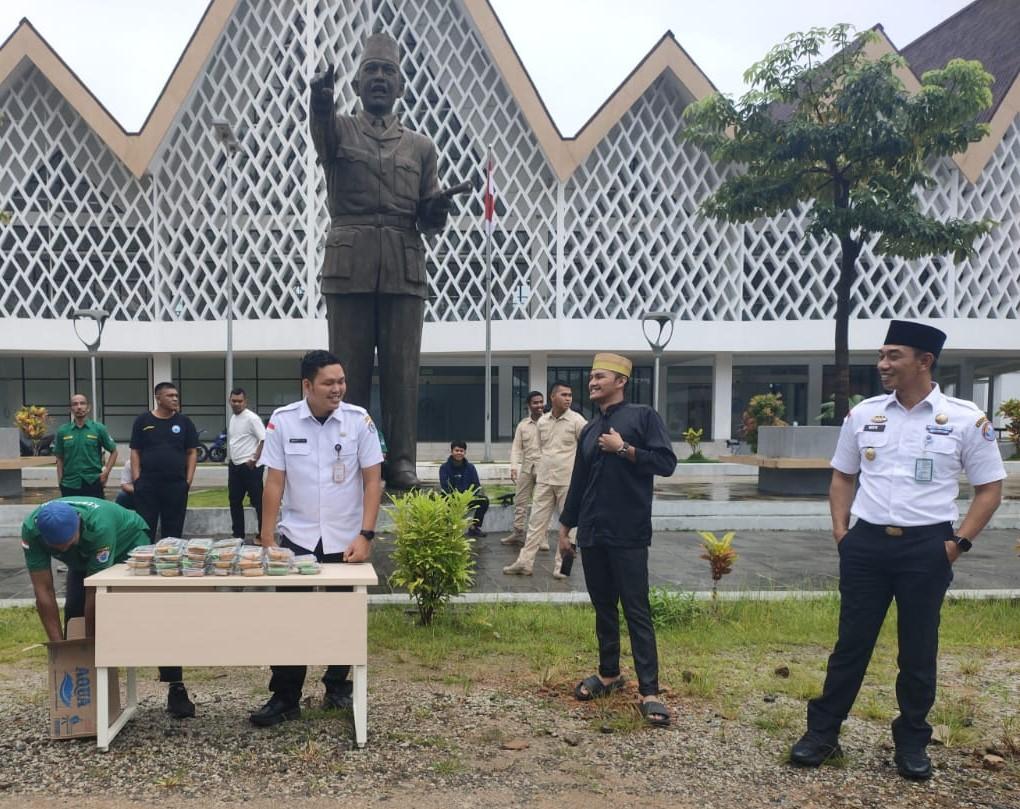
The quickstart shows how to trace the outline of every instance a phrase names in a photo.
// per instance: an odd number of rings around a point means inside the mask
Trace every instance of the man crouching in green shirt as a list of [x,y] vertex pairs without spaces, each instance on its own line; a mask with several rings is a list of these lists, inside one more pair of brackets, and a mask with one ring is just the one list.
[[[85,577],[124,561],[133,548],[149,543],[148,526],[138,514],[108,501],[91,497],[76,496],[50,501],[35,509],[21,524],[22,545],[36,600],[37,611],[49,641],[62,641],[66,627],[61,628],[51,566],[54,556],[68,567],[65,602],[65,620],[85,616],[86,636],[93,637],[95,632],[95,591],[84,587]],[[160,667],[160,681],[169,683],[167,710],[176,718],[194,717],[195,708],[182,681],[182,669],[178,667]]]

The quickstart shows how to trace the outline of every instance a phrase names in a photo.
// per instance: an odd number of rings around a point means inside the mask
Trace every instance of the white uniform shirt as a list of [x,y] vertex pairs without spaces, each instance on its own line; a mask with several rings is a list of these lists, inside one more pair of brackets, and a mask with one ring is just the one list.
[[254,458],[259,443],[265,440],[266,432],[261,420],[256,414],[249,409],[245,409],[239,414],[232,414],[228,426],[227,434],[228,460],[235,465],[245,463]]
[[[313,416],[305,399],[276,410],[270,418],[261,460],[269,468],[284,471],[286,478],[278,531],[298,545],[313,552],[321,537],[324,553],[333,554],[345,552],[363,527],[363,491],[362,469],[382,463],[383,457],[376,427],[365,409],[343,402],[322,425]],[[338,461],[343,465],[343,482],[334,482],[334,469]]]
[[956,521],[960,515],[956,501],[959,491],[959,475],[963,470],[972,485],[980,485],[1004,479],[1006,474],[991,425],[973,402],[945,396],[935,384],[930,394],[909,411],[902,406],[894,393],[872,397],[856,405],[844,421],[831,466],[847,475],[859,474],[859,487],[850,510],[854,516],[879,525],[914,526]]
[[127,457],[124,462],[122,469],[120,481],[121,485],[133,485],[134,481],[130,463],[130,452],[128,452]]

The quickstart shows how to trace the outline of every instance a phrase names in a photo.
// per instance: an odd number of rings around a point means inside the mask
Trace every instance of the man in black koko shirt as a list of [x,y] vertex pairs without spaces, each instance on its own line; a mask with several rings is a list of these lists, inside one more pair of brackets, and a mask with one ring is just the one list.
[[157,524],[163,537],[182,537],[189,490],[195,473],[197,461],[198,434],[192,420],[180,414],[180,401],[178,389],[171,382],[160,382],[154,389],[156,408],[139,416],[134,422],[130,444],[136,509],[146,522],[152,539],[156,538]]
[[577,700],[589,700],[621,689],[619,604],[627,621],[641,701],[641,713],[652,726],[667,726],[671,720],[669,710],[659,699],[657,647],[649,606],[648,550],[652,535],[651,513],[654,475],[670,476],[678,463],[664,424],[657,411],[645,405],[633,404],[625,400],[625,389],[632,372],[632,361],[616,354],[602,353],[595,356],[589,380],[589,397],[599,410],[580,433],[569,489],[560,518],[559,549],[564,558],[572,553],[568,531],[576,526],[586,584],[595,613],[599,655],[598,672],[577,684],[574,693]]

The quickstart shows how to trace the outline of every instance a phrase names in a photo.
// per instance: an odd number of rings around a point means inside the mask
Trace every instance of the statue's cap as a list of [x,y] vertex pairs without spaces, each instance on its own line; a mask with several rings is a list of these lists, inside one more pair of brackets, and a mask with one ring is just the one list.
[[400,54],[398,42],[389,34],[382,32],[372,33],[366,40],[361,57],[361,63],[371,60],[375,60],[389,62],[399,67],[400,63]]
[[931,353],[938,358],[947,338],[946,334],[937,328],[916,322],[900,320],[891,320],[883,345],[900,345],[914,348]]
[[632,374],[633,367],[631,361],[625,357],[614,353],[603,352],[595,355],[592,365],[592,369],[600,369],[614,372],[630,378]]

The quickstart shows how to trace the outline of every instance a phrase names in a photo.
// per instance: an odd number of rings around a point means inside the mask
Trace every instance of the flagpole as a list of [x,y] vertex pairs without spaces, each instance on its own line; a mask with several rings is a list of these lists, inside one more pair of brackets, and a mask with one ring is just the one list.
[[[486,219],[485,280],[485,346],[484,407],[485,417],[484,462],[492,462],[491,432],[491,412],[492,406],[491,397],[491,318],[492,296],[492,258],[491,254],[492,242],[493,220]],[[486,176],[486,196],[493,194],[493,182],[492,149],[491,144],[487,147]]]

